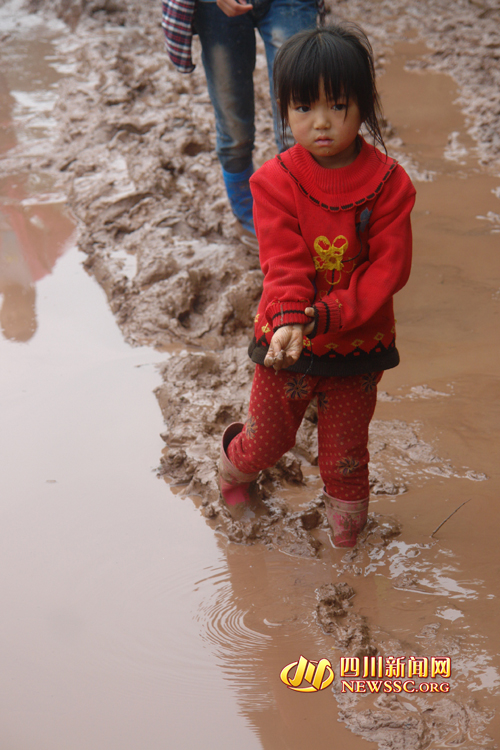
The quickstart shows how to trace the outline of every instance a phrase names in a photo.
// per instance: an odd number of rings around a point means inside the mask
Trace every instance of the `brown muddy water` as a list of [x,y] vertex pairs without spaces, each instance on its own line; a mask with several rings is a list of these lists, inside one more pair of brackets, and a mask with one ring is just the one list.
[[[194,747],[198,744],[250,748],[261,746],[238,709],[237,697],[221,666],[221,658],[208,635],[209,614],[229,586],[226,559],[210,529],[188,501],[175,498],[155,475],[161,444],[162,419],[151,389],[160,382],[153,366],[162,357],[150,349],[133,349],[124,343],[100,288],[84,273],[74,242],[74,225],[63,208],[64,197],[47,176],[30,168],[30,160],[53,146],[54,123],[50,116],[56,99],[54,85],[68,67],[50,42],[61,34],[62,25],[18,18],[0,9],[2,88],[1,261],[2,335],[0,339],[1,493],[0,597],[2,601],[0,707],[0,747],[22,750]],[[230,605],[223,620],[238,630],[239,622]],[[29,313],[23,299],[29,295]]]
[[[161,326],[157,339],[168,353],[125,344],[100,288],[85,273],[71,238],[74,226],[63,207],[64,197],[42,155],[57,152],[53,111],[59,79],[71,80],[79,53],[64,24],[21,13],[19,2],[0,7],[2,94],[2,311],[10,303],[0,338],[2,419],[2,660],[0,745],[21,750],[72,748],[226,748],[296,750],[312,745],[319,748],[495,748],[500,740],[500,721],[496,712],[500,687],[498,573],[499,419],[498,340],[500,221],[500,178],[478,166],[479,153],[456,102],[459,92],[451,77],[424,69],[428,49],[418,37],[385,49],[380,87],[392,134],[387,145],[415,178],[419,198],[414,212],[415,264],[410,282],[396,300],[401,365],[383,376],[371,442],[373,485],[372,520],[357,550],[334,550],[321,523],[309,533],[298,522],[317,513],[318,480],[309,444],[300,455],[306,482],[290,483],[293,466],[267,486],[270,504],[285,502],[297,521],[268,536],[250,519],[239,537],[211,493],[219,421],[210,438],[208,412],[224,412],[225,404],[245,397],[245,374],[225,382],[199,337],[172,347]],[[365,696],[340,693],[340,657],[376,653],[388,656],[449,656],[453,665],[448,695]],[[84,228],[81,193],[102,176],[93,166],[89,176],[73,152],[78,171],[69,198],[80,219],[81,242],[128,340],[155,342],[154,318],[125,318],[126,281],[114,282],[100,236]],[[292,692],[279,680],[280,671],[302,654],[312,660],[329,658],[337,676],[332,688],[310,696]],[[166,420],[173,415],[178,427],[167,427],[167,450],[184,445],[188,453],[178,480],[191,460],[203,468],[191,473],[190,493],[155,478],[165,427],[151,391],[155,387]],[[344,582],[356,593],[340,616],[323,586]],[[226,214],[222,217],[225,245],[252,275],[254,262],[234,243]],[[187,224],[169,234],[177,251],[194,243]],[[131,277],[135,270],[131,241],[118,261]],[[193,450],[181,440],[197,422],[202,437]],[[207,346],[220,342],[225,330],[213,328]],[[111,50],[120,32],[107,28],[106,42]],[[153,272],[139,254],[138,273]],[[143,291],[153,310],[152,284]],[[230,351],[225,364],[244,360]],[[130,116],[127,133],[140,127]],[[89,256],[89,235],[98,250]],[[205,105],[194,84],[197,106]]]

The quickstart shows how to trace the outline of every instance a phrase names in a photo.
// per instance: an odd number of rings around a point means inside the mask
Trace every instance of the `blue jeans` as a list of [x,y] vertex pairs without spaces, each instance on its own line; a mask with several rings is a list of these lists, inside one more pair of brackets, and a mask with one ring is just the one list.
[[215,111],[216,123],[216,152],[224,171],[234,174],[241,173],[251,167],[255,133],[254,120],[254,98],[253,77],[256,55],[255,28],[259,30],[265,46],[272,101],[275,136],[279,152],[290,145],[282,142],[276,104],[272,88],[272,72],[275,55],[282,43],[302,29],[315,28],[317,17],[316,0],[253,0],[253,11],[236,17],[228,17],[210,0],[198,0],[194,18],[194,31],[199,34],[202,47],[202,59],[206,75],[209,95]]

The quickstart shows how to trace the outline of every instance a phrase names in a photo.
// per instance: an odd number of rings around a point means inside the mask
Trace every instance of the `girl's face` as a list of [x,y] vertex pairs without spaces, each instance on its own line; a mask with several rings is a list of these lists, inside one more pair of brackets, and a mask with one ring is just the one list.
[[352,163],[357,155],[356,137],[362,122],[358,106],[355,100],[350,99],[348,108],[344,100],[334,101],[328,100],[325,93],[323,82],[321,82],[319,99],[309,105],[304,105],[299,102],[292,101],[288,108],[288,122],[295,140],[307,150],[320,165],[325,168],[337,168],[346,166]]

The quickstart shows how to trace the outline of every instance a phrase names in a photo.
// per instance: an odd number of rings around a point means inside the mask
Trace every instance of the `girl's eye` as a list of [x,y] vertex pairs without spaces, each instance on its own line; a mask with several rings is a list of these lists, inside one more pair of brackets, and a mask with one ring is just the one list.
[[296,111],[301,113],[305,113],[309,111],[310,109],[311,108],[307,105],[296,105],[295,108]]
[[339,112],[344,111],[347,109],[347,105],[342,103],[337,103],[332,106],[333,111],[334,110]]

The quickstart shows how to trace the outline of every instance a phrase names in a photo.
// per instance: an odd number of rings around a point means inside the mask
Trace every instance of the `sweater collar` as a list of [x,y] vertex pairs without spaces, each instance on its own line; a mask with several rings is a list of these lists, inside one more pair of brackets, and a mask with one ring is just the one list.
[[331,169],[322,168],[307,150],[298,143],[278,157],[280,165],[296,183],[303,193],[309,197],[312,202],[332,211],[347,210],[375,197],[380,191],[397,164],[393,159],[386,156],[361,138],[361,149],[355,160],[349,166]]

